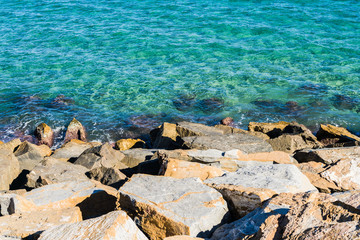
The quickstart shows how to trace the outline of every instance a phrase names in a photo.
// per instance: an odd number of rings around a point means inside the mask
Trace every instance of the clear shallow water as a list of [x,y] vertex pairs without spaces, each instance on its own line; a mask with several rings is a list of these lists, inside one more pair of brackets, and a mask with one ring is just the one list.
[[[295,120],[307,125],[315,130],[319,123],[332,123],[347,127],[354,132],[360,131],[360,2],[331,0],[234,1],[202,0],[198,1],[182,0],[177,1],[149,0],[111,1],[107,0],[87,1],[40,1],[36,0],[18,1],[0,1],[0,139],[7,140],[13,137],[31,134],[37,124],[45,122],[59,131],[59,140],[65,127],[74,116],[87,127],[90,140],[114,141],[121,137],[134,136],[141,134],[164,121],[188,120],[212,124],[227,116],[234,117],[239,127],[246,128],[249,121],[262,121]],[[65,95],[65,100],[59,98],[55,100],[61,94]]]

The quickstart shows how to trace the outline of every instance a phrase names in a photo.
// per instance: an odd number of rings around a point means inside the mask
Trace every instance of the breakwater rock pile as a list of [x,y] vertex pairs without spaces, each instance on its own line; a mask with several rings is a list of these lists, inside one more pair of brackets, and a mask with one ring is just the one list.
[[208,126],[191,122],[165,123],[150,132],[151,143],[138,139],[121,139],[115,143],[87,142],[85,127],[75,119],[70,123],[62,147],[51,150],[54,135],[50,127],[43,122],[34,130],[37,142],[33,143],[16,139],[0,145],[0,239],[157,239],[178,240],[193,239],[228,240],[239,239],[360,239],[360,138],[350,133],[345,128],[323,124],[315,135],[303,125],[293,122],[262,123],[250,122],[247,130],[238,129],[231,126],[231,120],[227,119],[217,126]]

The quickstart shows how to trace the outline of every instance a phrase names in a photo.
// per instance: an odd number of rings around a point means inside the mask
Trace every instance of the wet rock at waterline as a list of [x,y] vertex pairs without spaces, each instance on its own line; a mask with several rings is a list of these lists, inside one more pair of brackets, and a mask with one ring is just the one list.
[[54,133],[52,129],[47,124],[43,123],[42,123],[38,125],[35,130],[35,137],[37,138],[39,145],[44,144],[50,147],[52,147],[54,143]]
[[76,139],[87,142],[86,141],[86,135],[85,128],[79,121],[74,118],[73,119],[68,126],[67,129],[64,142],[67,142],[73,139]]

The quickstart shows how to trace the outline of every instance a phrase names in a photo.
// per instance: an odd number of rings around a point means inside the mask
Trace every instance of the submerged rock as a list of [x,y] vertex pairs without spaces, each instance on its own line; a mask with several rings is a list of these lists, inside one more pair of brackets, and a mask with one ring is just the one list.
[[67,129],[64,142],[67,142],[73,139],[77,139],[86,142],[86,135],[85,128],[79,121],[74,118],[73,119],[68,126]]
[[224,100],[216,97],[214,97],[212,98],[205,99],[198,101],[195,105],[195,106],[204,112],[213,112],[218,111],[224,107]]
[[230,126],[232,126],[234,125],[234,121],[233,118],[229,117],[227,117],[223,119],[219,122],[223,125]]

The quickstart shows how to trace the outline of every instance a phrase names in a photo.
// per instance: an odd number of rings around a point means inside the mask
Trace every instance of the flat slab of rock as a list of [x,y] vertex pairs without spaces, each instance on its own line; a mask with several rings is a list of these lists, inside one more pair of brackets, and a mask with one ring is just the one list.
[[264,201],[280,193],[294,193],[316,191],[317,193],[317,190],[310,182],[307,178],[296,166],[288,164],[275,164],[273,165],[259,165],[246,167],[238,169],[236,172],[227,173],[222,176],[205,180],[204,183],[218,190],[229,203],[233,216],[237,218],[241,217],[261,206]]
[[203,180],[210,178],[221,176],[225,173],[222,169],[198,163],[179,160],[175,159],[168,158],[161,161],[161,166],[159,175],[162,175],[167,177],[180,178],[178,179],[186,178],[197,177]]
[[84,142],[76,140],[71,140],[71,141],[65,144],[60,148],[56,149],[52,157],[66,161],[73,158],[77,158],[86,150],[93,147],[101,145],[101,143],[95,142]]
[[19,175],[20,171],[20,166],[18,160],[12,152],[8,151],[4,151],[0,153],[0,190],[9,190],[10,185],[17,176]]
[[84,151],[74,163],[75,164],[81,165],[91,170],[91,169],[100,167],[113,168],[121,169],[128,168],[122,161],[125,157],[125,155],[119,151],[113,149],[111,145],[107,143],[100,146],[90,148]]
[[116,207],[116,202],[118,198],[118,193],[114,188],[103,185],[96,181],[89,180],[85,181],[73,181],[47,185],[35,189],[23,195],[26,199],[31,201],[36,205],[37,209],[59,209],[79,206],[82,212],[84,219],[96,216],[113,211]]
[[348,130],[342,127],[338,127],[330,124],[326,125],[321,124],[320,127],[319,131],[317,132],[316,136],[319,140],[320,141],[326,145],[332,145],[338,143],[351,142],[360,141],[360,137],[350,133]]
[[27,176],[27,181],[26,186],[30,188],[36,188],[45,185],[63,182],[69,181],[73,181],[75,179],[79,181],[81,180],[85,181],[89,178],[84,174],[89,170],[82,166],[73,164],[66,162],[53,158],[48,158],[37,165],[33,168]]
[[40,147],[26,141],[19,145],[17,149],[14,153],[18,160],[20,165],[20,169],[23,170],[31,170],[39,163],[43,160],[46,154],[47,153],[44,153]]
[[19,237],[24,238],[28,236],[47,229],[54,226],[63,224],[68,223],[73,223],[78,222],[82,220],[82,215],[80,210],[77,206],[72,208],[62,209],[46,209],[37,211],[21,213],[22,214],[16,214],[0,217],[0,236],[3,235],[14,237]]
[[349,147],[333,148],[311,149],[303,150],[299,151],[294,154],[294,158],[299,162],[308,162],[312,161],[317,162],[321,162],[327,164],[333,164],[338,161],[343,159],[360,158],[360,147],[354,146],[356,147]]
[[155,176],[138,174],[133,176],[124,186],[120,188],[120,207],[129,214],[132,218],[136,218],[141,229],[148,235],[150,239],[162,239],[168,236],[179,235],[201,236],[209,237],[214,227],[222,223],[228,211],[226,203],[219,192],[205,185],[197,178],[178,179],[167,177]]
[[182,138],[184,142],[183,146],[190,149],[198,149],[202,150],[211,149],[215,149],[223,151],[227,151],[231,150],[236,149],[240,150],[245,153],[269,152],[273,150],[270,144],[263,140],[257,137],[246,134],[232,134],[228,135],[222,135],[200,136],[186,137]]
[[75,239],[79,240],[98,239],[96,240],[125,239],[144,240],[148,239],[138,228],[131,218],[127,216],[126,212],[120,211],[114,211],[100,217],[95,218],[86,220],[81,222],[65,224],[59,226],[53,227],[43,232],[40,236],[39,240],[54,240]]
[[12,193],[7,193],[9,194],[0,194],[0,216],[4,216],[13,214],[17,214],[30,211],[34,211],[35,208],[36,210],[36,205],[31,201],[20,195]]

